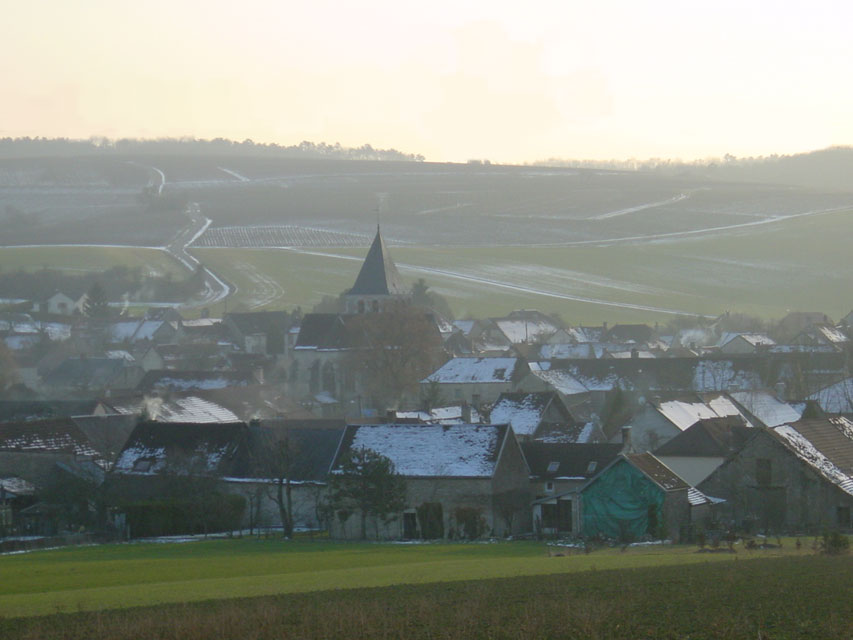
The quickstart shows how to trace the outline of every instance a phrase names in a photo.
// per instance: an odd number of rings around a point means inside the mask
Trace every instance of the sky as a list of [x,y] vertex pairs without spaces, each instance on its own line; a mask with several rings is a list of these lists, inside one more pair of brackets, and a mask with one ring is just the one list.
[[853,36],[853,3],[846,1],[616,1],[502,1],[311,0],[144,0],[0,0],[0,78],[0,137],[217,137],[289,145],[305,140],[355,146],[364,144],[422,154],[430,161],[484,159],[508,164],[550,159],[702,158],[796,153],[853,142]]

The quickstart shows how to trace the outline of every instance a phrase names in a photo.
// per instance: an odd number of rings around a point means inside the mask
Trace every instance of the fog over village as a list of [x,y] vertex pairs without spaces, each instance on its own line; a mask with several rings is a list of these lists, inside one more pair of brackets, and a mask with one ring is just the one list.
[[372,0],[358,10],[329,3],[300,8],[253,0],[240,10],[224,2],[136,5],[94,0],[84,10],[56,2],[3,9],[17,27],[0,44],[0,62],[10,90],[0,105],[0,572],[0,636],[12,638],[344,638],[658,638],[849,638],[853,612],[850,537],[853,532],[853,127],[851,120],[849,8],[841,4],[690,7],[662,0],[641,8],[614,0],[593,8],[540,1],[525,9],[500,3],[424,8]]

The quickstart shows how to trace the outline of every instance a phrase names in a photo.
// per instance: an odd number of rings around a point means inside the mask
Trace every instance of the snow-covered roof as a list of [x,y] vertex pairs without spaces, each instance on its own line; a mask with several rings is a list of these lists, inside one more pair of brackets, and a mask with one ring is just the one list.
[[32,495],[36,492],[36,487],[28,481],[16,476],[12,476],[10,477],[0,478],[0,487],[7,494],[12,494],[16,496]]
[[540,363],[530,363],[531,373],[549,385],[557,391],[566,396],[587,393],[588,389],[576,378],[568,371],[564,369],[543,369]]
[[740,413],[733,403],[723,396],[710,399],[706,402],[699,401],[695,402],[676,400],[661,402],[656,405],[657,410],[665,417],[683,431],[702,419],[710,419],[726,417],[740,416]]
[[543,319],[530,320],[526,319],[500,318],[494,320],[495,324],[512,344],[519,344],[536,342],[554,333],[559,328],[553,324]]
[[[396,411],[396,417],[400,420],[419,420],[423,422],[430,422],[440,424],[459,424],[463,423],[462,415],[463,413],[463,407],[459,405],[452,405],[450,406],[433,408],[429,412],[425,411]],[[480,422],[480,413],[473,407],[469,407],[471,414],[471,422],[476,423]]]
[[242,423],[214,423],[204,424],[148,422],[136,427],[114,465],[114,470],[119,473],[149,475],[167,470],[170,466],[176,471],[190,471],[200,473],[233,472],[235,454],[240,446],[242,436],[246,428]]
[[497,424],[509,424],[517,435],[532,436],[541,422],[549,400],[554,395],[549,392],[545,393],[510,394],[510,396],[502,396],[491,410],[490,421]]
[[781,425],[771,429],[797,456],[812,467],[828,480],[849,494],[853,496],[853,478],[838,467],[811,442],[802,435],[793,425]]
[[545,344],[541,346],[539,353],[539,357],[545,360],[558,359],[579,359],[596,358],[596,352],[592,345],[588,343],[572,344],[559,343],[557,344]]
[[[193,396],[189,396],[168,401],[161,401],[157,399],[152,399],[145,401],[145,407],[151,420],[162,422],[171,422],[176,423],[181,422],[204,423],[235,422],[239,421],[239,417],[229,410],[213,402]],[[117,408],[120,412],[125,413],[122,409]]]
[[754,347],[763,346],[771,346],[776,344],[775,341],[765,334],[755,333],[724,332],[718,341],[716,346],[723,347],[733,340],[739,337],[741,338]]
[[772,427],[799,420],[802,416],[802,409],[798,410],[789,404],[783,402],[770,392],[764,391],[746,391],[744,392],[733,392],[729,394],[733,399],[747,411],[767,426]]
[[829,342],[834,344],[845,343],[849,341],[849,340],[845,334],[837,328],[830,325],[822,324],[815,326],[816,330]]
[[853,378],[848,378],[824,388],[810,396],[809,399],[817,401],[822,410],[828,413],[853,413]]
[[518,361],[518,358],[467,358],[453,358],[421,382],[456,383],[502,383],[510,381]]
[[727,390],[742,390],[759,389],[763,386],[760,377],[757,372],[735,368],[732,360],[700,360],[696,365],[692,382],[692,390],[699,392],[703,392]]
[[390,459],[400,475],[412,477],[467,477],[490,478],[494,473],[502,442],[507,432],[507,427],[498,425],[432,425],[389,424],[385,425],[351,425],[347,429],[342,446],[351,450],[370,449]]
[[704,494],[693,486],[688,489],[688,501],[691,506],[700,506],[706,504],[718,504],[725,501],[724,499],[711,497]]

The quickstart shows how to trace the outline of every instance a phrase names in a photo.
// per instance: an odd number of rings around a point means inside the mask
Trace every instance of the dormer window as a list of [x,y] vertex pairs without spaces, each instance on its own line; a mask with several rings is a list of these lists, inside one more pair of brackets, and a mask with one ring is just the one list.
[[550,474],[556,473],[558,470],[560,465],[559,461],[552,461],[548,463],[547,472]]
[[495,378],[503,380],[505,377],[506,372],[506,368],[499,368],[495,370]]
[[594,473],[597,467],[597,461],[594,460],[589,462],[586,472],[588,476]]

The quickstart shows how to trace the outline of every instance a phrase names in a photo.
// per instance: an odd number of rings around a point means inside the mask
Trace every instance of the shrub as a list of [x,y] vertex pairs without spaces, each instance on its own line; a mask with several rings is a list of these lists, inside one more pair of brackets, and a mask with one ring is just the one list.
[[821,552],[828,555],[839,555],[848,553],[850,544],[848,538],[837,530],[824,532],[820,544]]

